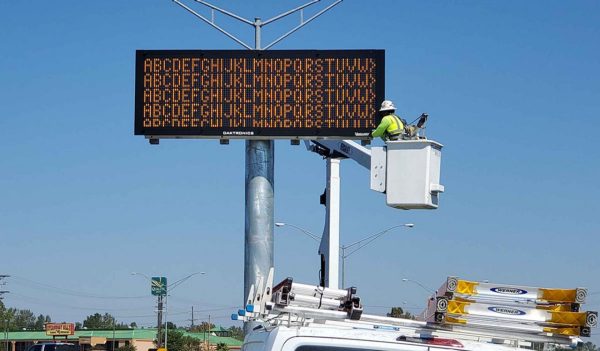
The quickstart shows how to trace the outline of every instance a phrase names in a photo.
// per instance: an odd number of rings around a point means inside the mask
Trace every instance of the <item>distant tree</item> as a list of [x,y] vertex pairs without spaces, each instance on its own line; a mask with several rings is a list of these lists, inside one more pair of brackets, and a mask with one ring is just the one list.
[[2,321],[2,329],[6,328],[5,321],[9,321],[7,326],[9,331],[21,330],[24,328],[32,330],[42,330],[45,321],[50,321],[50,317],[41,315],[36,318],[35,314],[31,311],[26,309],[25,310],[21,310],[13,308],[7,308],[0,300],[0,321]]
[[36,323],[36,318],[33,312],[29,310],[16,310],[13,316],[13,328],[19,330],[24,328],[29,329],[35,329]]
[[412,315],[408,312],[404,312],[404,310],[400,307],[392,307],[390,312],[386,314],[389,317],[398,318],[411,319],[415,319],[415,316]]
[[177,329],[177,328],[176,324],[175,324],[171,322],[167,322],[167,324],[166,325],[168,329]]
[[121,346],[116,349],[118,351],[137,351],[136,347],[131,343],[129,343],[129,344]]
[[82,323],[80,322],[76,322],[75,325],[75,329],[77,330],[81,330],[82,328]]
[[132,328],[137,328],[137,323],[135,322],[131,322],[129,326]]
[[167,349],[170,351],[197,351],[200,345],[200,341],[194,338],[186,336],[181,332],[176,330],[168,330],[167,335],[167,344],[168,342]]
[[197,325],[192,328],[191,327],[191,331],[198,332],[203,332],[208,331],[213,328],[215,327],[215,325],[211,323],[210,324],[207,322],[203,322],[199,325]]
[[115,317],[114,317],[108,313],[102,315],[99,313],[95,313],[95,314],[87,316],[83,323],[83,327],[90,329],[128,329],[128,325],[123,323],[117,323]]
[[[83,327],[89,328],[90,329],[102,329],[106,328],[104,324],[103,316],[99,313],[95,313],[95,314],[87,316],[85,320],[83,322]],[[111,326],[112,328],[112,323]]]
[[36,318],[35,325],[35,330],[43,330],[46,322],[45,316],[41,314]]
[[243,341],[244,339],[244,333],[242,328],[240,327],[235,326],[231,326],[228,330],[232,338]]
[[218,343],[216,347],[216,351],[229,351],[229,348],[227,344],[223,343]]

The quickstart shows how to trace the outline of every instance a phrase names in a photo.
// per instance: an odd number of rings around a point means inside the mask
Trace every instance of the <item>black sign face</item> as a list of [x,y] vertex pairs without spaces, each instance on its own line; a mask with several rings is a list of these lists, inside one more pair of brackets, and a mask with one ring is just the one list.
[[322,138],[366,139],[373,128],[379,104],[384,100],[384,50],[326,50],[232,51],[213,50],[205,51],[150,51],[138,50],[136,55],[135,134],[158,138],[237,138],[250,139],[303,138],[307,139]]

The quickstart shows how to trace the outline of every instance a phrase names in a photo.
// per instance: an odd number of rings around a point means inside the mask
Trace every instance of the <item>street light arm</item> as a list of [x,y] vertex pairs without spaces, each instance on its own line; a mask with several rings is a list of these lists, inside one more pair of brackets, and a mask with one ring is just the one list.
[[435,292],[434,290],[429,288],[425,286],[421,283],[418,281],[406,278],[403,278],[402,281],[407,282],[411,282],[417,285],[429,293],[430,293],[434,294]]
[[321,240],[321,237],[319,237],[316,235],[305,229],[295,225],[287,223],[283,223],[279,222],[275,224],[275,225],[279,227],[288,226],[292,227],[298,230],[304,234],[310,237],[314,240],[318,242],[322,241]]
[[152,282],[152,279],[143,273],[135,272],[131,272],[131,275],[137,275],[141,276],[145,278],[149,281]]
[[192,277],[199,274],[203,275],[206,273],[202,271],[200,271],[191,274],[181,279],[180,279],[169,285],[168,286],[168,291],[171,291],[176,287],[180,285]]
[[[346,248],[347,250],[350,246],[350,245],[342,247],[344,254],[343,258],[347,258],[348,257],[357,251],[373,242],[374,241],[388,232],[390,231],[386,230],[377,234],[378,235],[371,236],[351,245],[353,246],[359,243],[363,243],[351,251],[349,253],[345,254]],[[371,239],[367,241],[366,242],[367,239]]]
[[[344,246],[344,249],[347,249],[364,242],[369,240],[373,241],[369,239],[375,239],[384,234],[396,228],[401,227],[406,227],[411,228],[415,225],[411,223],[406,223],[408,224],[402,224],[394,226],[391,227],[379,232],[364,238],[350,244]],[[367,244],[360,246],[363,247]],[[355,249],[353,252],[356,251]]]

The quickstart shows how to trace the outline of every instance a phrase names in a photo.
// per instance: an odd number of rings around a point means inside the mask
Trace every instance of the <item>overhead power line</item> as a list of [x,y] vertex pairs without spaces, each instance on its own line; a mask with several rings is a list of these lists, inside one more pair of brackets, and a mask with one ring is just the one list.
[[[40,282],[17,276],[13,276],[14,282],[19,285],[30,287],[43,287],[52,290],[51,292],[54,292],[60,294],[80,297],[84,298],[107,299],[135,299],[152,298],[152,295],[132,296],[118,296],[102,295],[79,291],[67,289]],[[48,293],[48,290],[44,291]]]

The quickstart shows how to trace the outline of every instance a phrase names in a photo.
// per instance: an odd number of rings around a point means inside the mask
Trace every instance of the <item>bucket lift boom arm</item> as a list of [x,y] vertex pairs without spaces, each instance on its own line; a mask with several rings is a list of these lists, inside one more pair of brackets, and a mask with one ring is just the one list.
[[371,165],[371,154],[369,149],[351,140],[312,140],[310,141],[305,141],[306,148],[310,151],[315,152],[326,158],[327,166],[327,185],[325,193],[325,198],[326,216],[323,234],[318,252],[320,257],[320,285],[326,287],[338,289],[340,243],[339,239],[340,197],[340,178],[339,174],[340,160],[344,158],[350,158],[354,160],[363,167],[370,169]]
[[315,140],[305,141],[307,150],[317,153],[325,158],[327,163],[327,184],[324,202],[322,198],[320,202],[326,206],[326,215],[325,226],[319,249],[321,260],[320,286],[338,288],[338,282],[340,247],[339,235],[340,225],[340,177],[339,168],[341,159],[349,158],[370,171],[371,189],[386,194],[386,201],[388,206],[403,209],[434,209],[438,207],[438,195],[445,190],[439,182],[442,145],[434,141],[417,137],[410,139],[387,142],[385,147],[376,147],[368,148],[352,140]]

